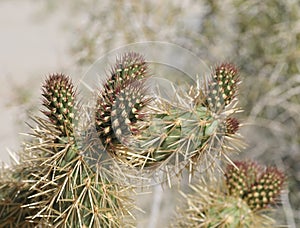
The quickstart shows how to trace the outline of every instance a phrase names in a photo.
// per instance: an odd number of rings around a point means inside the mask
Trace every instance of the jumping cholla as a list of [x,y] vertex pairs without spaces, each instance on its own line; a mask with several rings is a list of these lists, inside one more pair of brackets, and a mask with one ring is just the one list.
[[[220,155],[230,162],[231,152],[239,151],[243,145],[238,131],[241,125],[239,121],[234,115],[240,110],[237,106],[238,87],[240,82],[237,70],[232,64],[222,64],[214,68],[212,76],[202,83],[198,81],[187,90],[175,90],[176,98],[174,102],[150,93],[147,82],[151,79],[150,66],[140,54],[131,52],[125,54],[118,59],[110,74],[98,92],[96,105],[92,112],[77,100],[77,90],[69,77],[63,74],[52,74],[47,77],[42,87],[43,104],[42,117],[31,117],[36,127],[30,125],[32,131],[19,154],[19,160],[9,168],[4,168],[1,173],[0,184],[0,225],[6,227],[122,227],[134,224],[132,212],[134,206],[129,195],[134,187],[121,180],[122,175],[127,178],[126,173],[128,167],[132,170],[160,170],[166,167],[170,173],[187,167],[191,178],[195,170],[202,165],[208,163],[208,159],[219,164]],[[282,188],[284,177],[282,173],[273,167],[263,170],[253,163],[237,163],[228,167],[223,182],[225,191],[215,189],[215,183],[208,183],[204,186],[194,187],[197,196],[187,197],[190,208],[183,212],[183,217],[178,224],[182,227],[193,227],[197,226],[208,227],[240,227],[249,227],[253,220],[266,222],[254,224],[270,224],[269,220],[263,220],[259,213],[276,199]],[[83,117],[83,108],[88,118]]]

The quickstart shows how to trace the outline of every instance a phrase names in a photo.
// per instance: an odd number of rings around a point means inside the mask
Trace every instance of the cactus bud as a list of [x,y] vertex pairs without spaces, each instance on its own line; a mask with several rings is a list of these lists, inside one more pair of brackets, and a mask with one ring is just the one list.
[[139,117],[139,113],[148,101],[144,97],[143,82],[138,80],[148,77],[147,68],[147,64],[142,56],[136,53],[125,53],[117,62],[99,95],[97,102],[97,107],[95,119],[96,129],[103,144],[107,148],[112,148],[119,142],[122,135],[124,133],[128,134],[131,130],[129,126],[136,122]]
[[232,118],[230,117],[225,120],[226,129],[225,132],[227,135],[232,135],[236,133],[239,129],[240,124],[238,119],[236,118]]
[[239,196],[237,197],[243,198],[247,192],[249,187],[256,179],[256,177],[260,168],[255,162],[245,162],[241,161],[243,162],[234,162],[235,166],[233,165],[229,165],[226,170],[225,174],[226,180],[226,184],[230,195]]
[[282,187],[285,178],[283,173],[275,168],[276,167],[269,167],[262,173],[261,173],[257,180],[251,187],[245,196],[245,200],[246,200],[251,209],[256,210],[262,209],[275,202],[281,192]]
[[235,162],[236,167],[230,165],[227,169],[225,174],[226,178],[226,185],[228,189],[230,195],[237,196],[244,200],[249,206],[253,210],[258,210],[263,209],[275,202],[275,200],[279,195],[282,189],[284,181],[284,174],[280,171],[274,167],[268,167],[264,172],[262,167],[253,162]]
[[75,116],[75,103],[74,105],[75,99],[75,91],[72,84],[71,79],[67,76],[63,74],[51,74],[45,81],[43,87],[42,94],[44,98],[43,101],[43,105],[48,109],[43,112],[49,119],[57,128],[61,132],[60,136],[65,137],[72,137],[74,132],[73,132]]
[[234,99],[237,94],[237,86],[239,82],[239,79],[238,72],[234,65],[228,63],[224,63],[219,66],[216,67],[212,75],[212,79],[209,84],[208,86],[207,99],[207,104],[210,109],[215,112],[217,112],[222,109],[229,104]]

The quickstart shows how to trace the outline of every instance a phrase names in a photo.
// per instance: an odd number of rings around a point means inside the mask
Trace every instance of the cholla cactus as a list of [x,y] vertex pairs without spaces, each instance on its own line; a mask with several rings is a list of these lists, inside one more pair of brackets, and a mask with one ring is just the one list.
[[[125,199],[120,193],[126,189],[107,177],[101,166],[92,165],[84,153],[91,148],[79,144],[75,139],[76,134],[75,130],[85,131],[85,129],[75,129],[76,118],[75,111],[77,106],[75,100],[75,92],[70,78],[62,74],[54,74],[47,78],[43,87],[43,105],[48,109],[43,112],[49,119],[34,118],[39,127],[33,129],[32,140],[26,143],[22,156],[27,156],[31,166],[25,167],[27,163],[19,164],[26,172],[25,176],[18,170],[13,170],[14,176],[12,183],[2,183],[3,194],[1,208],[1,219],[6,225],[13,213],[18,218],[9,224],[13,227],[19,227],[25,224],[29,227],[39,226],[64,227],[120,227],[124,218],[127,214],[127,210],[124,205]],[[13,202],[17,203],[19,216],[13,210]],[[15,187],[10,190],[9,186]],[[16,193],[13,192],[16,187]]]
[[[217,155],[224,155],[228,160],[227,153],[240,148],[239,135],[240,121],[233,115],[240,109],[236,108],[239,79],[236,68],[230,64],[222,64],[216,67],[210,79],[204,87],[191,86],[188,91],[175,90],[176,101],[169,101],[149,93],[145,85],[150,75],[148,65],[142,56],[136,53],[127,53],[120,58],[98,94],[94,120],[90,121],[78,121],[79,113],[82,109],[76,101],[76,91],[70,78],[63,74],[53,74],[46,78],[42,91],[45,118],[33,117],[37,127],[32,127],[31,139],[24,143],[24,148],[20,154],[20,162],[3,171],[0,181],[0,223],[5,227],[121,227],[128,223],[127,216],[131,214],[126,193],[129,187],[118,179],[120,173],[125,173],[118,165],[114,173],[115,160],[138,170],[159,170],[163,167],[169,172],[175,172],[168,167],[183,168],[188,166],[190,174],[210,157],[215,160]],[[186,196],[188,203],[188,209],[181,212],[180,221],[176,225],[184,227],[269,227],[274,222],[261,214],[276,200],[283,186],[284,174],[272,167],[265,169],[253,162],[238,162],[228,167],[222,180],[218,183],[213,181],[193,187],[195,194]]]
[[253,162],[236,162],[234,166],[230,165],[225,172],[225,176],[218,180],[210,178],[208,181],[203,181],[192,187],[194,194],[184,195],[187,207],[178,209],[177,223],[173,227],[222,227],[227,228],[274,227],[275,222],[272,218],[267,216],[267,212],[271,213],[270,209],[282,190],[284,181],[284,173],[273,167],[264,168]]
[[145,61],[139,54],[132,53],[123,55],[118,61],[106,83],[100,92],[96,114],[96,126],[99,136],[107,150],[118,160],[128,165],[140,168],[169,165],[173,163],[174,167],[188,166],[192,173],[195,165],[201,163],[204,157],[209,158],[214,157],[219,153],[233,149],[227,143],[226,147],[223,141],[234,141],[238,136],[239,121],[231,116],[237,111],[235,99],[237,94],[239,80],[236,68],[230,64],[222,64],[216,68],[206,88],[190,86],[189,92],[175,91],[177,100],[173,101],[167,101],[157,96],[151,96],[145,89],[145,80],[149,75]]

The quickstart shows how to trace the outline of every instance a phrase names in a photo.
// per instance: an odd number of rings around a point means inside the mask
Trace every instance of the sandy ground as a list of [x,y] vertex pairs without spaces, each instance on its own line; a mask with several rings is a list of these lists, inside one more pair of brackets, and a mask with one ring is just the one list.
[[0,1],[0,8],[0,77],[1,81],[0,86],[0,124],[1,128],[0,133],[0,160],[7,162],[9,160],[8,149],[15,151],[20,147],[20,136],[19,132],[25,129],[24,121],[27,117],[24,113],[24,108],[16,100],[16,93],[18,89],[30,96],[32,101],[38,108],[40,84],[47,73],[60,71],[68,66],[69,62],[67,47],[69,46],[67,36],[62,27],[62,22],[64,19],[64,15],[58,11],[48,17],[43,17],[41,7],[34,1],[16,1]]

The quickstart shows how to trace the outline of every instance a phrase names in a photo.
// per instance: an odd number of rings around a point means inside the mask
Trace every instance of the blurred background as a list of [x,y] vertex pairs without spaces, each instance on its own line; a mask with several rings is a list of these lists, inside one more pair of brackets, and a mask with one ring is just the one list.
[[[262,163],[275,165],[286,171],[288,178],[288,192],[282,196],[283,208],[278,218],[278,223],[296,227],[300,222],[300,1],[294,0],[253,0],[249,1],[235,0],[214,1],[202,0],[174,0],[156,1],[144,0],[140,1],[80,0],[67,0],[63,2],[56,0],[35,1],[31,0],[0,0],[0,80],[0,122],[1,126],[0,137],[0,153],[2,161],[9,162],[9,151],[18,151],[22,137],[19,133],[28,131],[25,124],[29,114],[37,113],[40,108],[40,85],[47,74],[54,72],[63,72],[72,76],[75,82],[85,73],[93,62],[111,50],[130,43],[141,41],[163,41],[177,44],[193,52],[210,66],[225,61],[235,63],[239,68],[242,81],[242,87],[239,98],[244,111],[240,116],[245,123],[242,132],[249,147],[239,157],[252,158]],[[143,195],[139,199],[139,205],[147,212],[138,216],[140,227],[163,227],[170,222],[176,200],[175,190],[162,191],[156,188],[153,193],[161,196],[153,207],[152,197]]]

